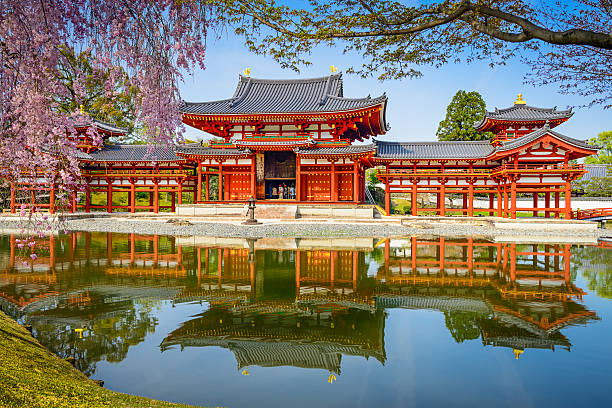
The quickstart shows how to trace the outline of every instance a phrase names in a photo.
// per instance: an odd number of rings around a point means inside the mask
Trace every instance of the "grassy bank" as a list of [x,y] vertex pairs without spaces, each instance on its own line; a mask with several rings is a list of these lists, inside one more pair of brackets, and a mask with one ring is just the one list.
[[71,365],[51,353],[33,338],[30,333],[0,311],[0,406],[7,407],[185,407],[185,405],[175,404],[114,392],[101,387],[90,380]]

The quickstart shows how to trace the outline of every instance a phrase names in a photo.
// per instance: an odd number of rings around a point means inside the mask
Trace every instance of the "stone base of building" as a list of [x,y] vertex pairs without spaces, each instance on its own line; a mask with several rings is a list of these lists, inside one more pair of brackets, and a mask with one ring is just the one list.
[[[379,214],[375,206],[367,204],[354,205],[338,204],[276,204],[258,203],[255,210],[255,219],[296,219],[300,218],[341,219],[373,219]],[[190,217],[218,217],[239,218],[246,217],[248,208],[246,204],[238,203],[234,204],[228,203],[206,203],[204,204],[185,204],[176,206],[176,215]]]

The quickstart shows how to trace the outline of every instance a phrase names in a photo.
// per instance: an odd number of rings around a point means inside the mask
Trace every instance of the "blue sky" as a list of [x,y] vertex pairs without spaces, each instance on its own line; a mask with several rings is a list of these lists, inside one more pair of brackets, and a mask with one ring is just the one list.
[[[447,105],[458,90],[477,91],[483,96],[488,109],[511,107],[518,93],[522,93],[527,104],[540,107],[558,106],[559,110],[589,102],[580,96],[559,94],[555,86],[534,87],[523,83],[524,74],[529,70],[516,59],[507,65],[490,68],[486,62],[467,64],[449,64],[438,69],[423,67],[424,76],[418,79],[406,79],[381,82],[374,77],[364,78],[343,73],[345,97],[377,96],[386,91],[388,98],[387,119],[392,129],[378,139],[390,141],[436,141],[435,133],[439,123],[445,116]],[[221,39],[209,41],[205,70],[196,70],[193,75],[186,75],[180,89],[182,98],[187,101],[198,102],[231,98],[240,73],[247,67],[251,67],[251,76],[258,78],[286,78],[326,76],[330,73],[330,64],[344,71],[351,66],[360,66],[360,55],[344,55],[341,48],[321,48],[314,50],[309,59],[313,65],[302,69],[299,74],[287,69],[282,69],[272,58],[251,54],[237,37],[229,34]],[[588,139],[605,130],[612,130],[612,111],[597,107],[587,108],[574,108],[575,114],[570,120],[556,129],[565,135],[580,139]],[[208,134],[188,127],[186,137],[190,139],[209,138]]]

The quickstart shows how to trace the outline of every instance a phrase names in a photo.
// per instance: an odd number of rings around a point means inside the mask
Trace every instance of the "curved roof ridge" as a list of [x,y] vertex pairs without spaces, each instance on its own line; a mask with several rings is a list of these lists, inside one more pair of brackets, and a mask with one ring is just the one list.
[[354,102],[369,101],[375,101],[382,100],[387,98],[385,93],[384,93],[379,96],[373,98],[370,96],[359,98],[349,98],[341,96],[329,95],[328,96],[329,99],[348,101]]
[[236,106],[247,97],[252,85],[252,81],[249,77],[244,88],[242,91],[242,93],[238,96],[235,95],[231,102],[229,104],[230,108]]
[[268,83],[272,84],[283,83],[304,83],[321,82],[333,79],[342,79],[342,73],[339,73],[326,76],[309,78],[278,79],[266,79],[262,78],[246,77],[242,75],[239,75],[241,81],[248,79],[255,83],[262,83],[266,84]]
[[483,144],[491,144],[491,140],[480,140],[458,141],[390,141],[376,140],[376,143],[400,144],[457,144],[476,143]]
[[494,112],[487,111],[487,113],[504,113],[513,110],[518,109],[522,109],[526,108],[542,112],[551,113],[563,113],[568,112],[566,113],[572,112],[572,108],[564,110],[557,110],[557,107],[555,106],[551,108],[545,108],[528,105],[514,105],[510,107],[506,108],[502,108],[500,109],[496,107]]

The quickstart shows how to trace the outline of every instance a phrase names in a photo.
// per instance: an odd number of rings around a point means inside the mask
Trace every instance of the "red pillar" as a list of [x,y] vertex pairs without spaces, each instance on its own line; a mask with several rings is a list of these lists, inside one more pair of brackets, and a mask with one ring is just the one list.
[[473,217],[474,213],[474,181],[470,180],[469,184],[468,195],[468,215]]
[[442,181],[440,185],[440,190],[438,204],[439,212],[440,216],[445,216],[445,181]]
[[130,204],[129,202],[130,207],[130,211],[131,213],[135,213],[136,207],[136,203],[135,186],[135,182],[132,178],[132,180],[130,180]]
[[385,211],[388,217],[391,213],[391,205],[390,186],[390,182],[388,177],[386,177],[385,180]]
[[52,186],[50,190],[50,203],[49,212],[52,214],[56,213],[55,212],[55,185],[52,185]]
[[[196,196],[194,200],[194,203],[198,204],[201,200],[202,192],[201,193],[202,185],[202,166],[200,161],[198,161],[197,166],[197,189]],[[207,196],[208,194],[208,188],[207,190]]]
[[178,205],[182,205],[183,193],[183,180],[179,180],[178,185]]
[[511,188],[511,217],[512,219],[516,219],[516,209],[517,211],[516,202],[517,197],[516,186],[516,181],[512,179]]
[[[539,193],[535,192],[533,194],[533,206],[534,208],[538,208],[538,194]],[[538,216],[538,212],[539,211],[535,210],[533,212],[533,217],[537,217]]]
[[159,211],[159,201],[158,180],[154,180],[154,190],[153,194],[154,194],[153,199],[154,205],[153,203],[154,209],[154,213],[158,213]]
[[499,217],[503,217],[503,200],[501,188],[498,187],[497,192],[497,216]]
[[555,209],[558,211],[555,211],[555,218],[559,218],[559,211],[557,210],[560,210],[560,193],[561,192],[557,191],[555,193]]
[[490,216],[495,214],[493,210],[494,210],[494,193],[489,193],[489,210],[488,215]]
[[357,290],[357,283],[358,267],[359,255],[358,251],[353,251],[352,254],[353,255],[353,259],[352,266],[353,266],[352,270],[353,290]]
[[[337,179],[335,162],[334,160],[330,160],[330,170],[331,168],[330,177],[330,185],[331,190],[330,199],[333,203],[339,201],[338,188],[338,179]],[[353,187],[354,189],[358,186],[354,185]]]
[[353,189],[354,201],[359,203],[359,163],[355,158],[354,167],[354,178],[353,185],[354,183]]
[[10,205],[11,213],[16,213],[16,190],[15,183],[13,182],[11,182],[11,188],[10,192],[11,196],[10,197],[11,203]]
[[219,189],[218,193],[219,197],[218,196],[219,201],[223,201],[223,182],[222,161],[220,161],[219,164],[219,170],[218,191]]
[[571,182],[566,180],[565,185],[565,219],[571,219],[572,214],[571,213]]
[[300,294],[300,290],[301,270],[301,251],[297,250],[296,253],[295,261],[296,279],[296,294],[298,295]]
[[176,192],[171,192],[171,211],[174,212],[176,211]]
[[[550,208],[550,192],[546,192],[545,195],[545,208]],[[550,213],[549,211],[545,211],[545,217],[548,218],[550,217]]]
[[112,181],[109,179],[107,179],[107,211],[108,213],[112,213]]
[[251,158],[252,161],[251,166],[251,172],[250,176],[251,184],[251,196],[256,199],[256,157],[255,153],[254,153]]
[[413,216],[417,216],[418,214],[417,190],[417,181],[415,180],[414,179],[412,187],[411,200],[411,213]]

